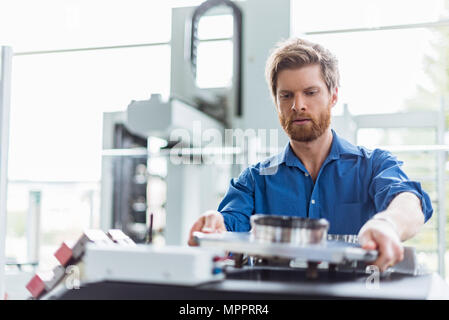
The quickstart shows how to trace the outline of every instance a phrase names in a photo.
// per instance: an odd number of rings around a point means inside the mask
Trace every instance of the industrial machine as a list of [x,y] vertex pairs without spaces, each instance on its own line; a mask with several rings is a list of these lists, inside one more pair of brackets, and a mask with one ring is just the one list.
[[430,273],[418,265],[412,248],[406,248],[404,261],[382,273],[371,264],[379,254],[374,250],[368,251],[361,248],[358,244],[347,242],[351,237],[331,237],[327,234],[328,222],[311,219],[261,215],[256,215],[252,221],[253,231],[249,233],[194,234],[200,248],[191,247],[143,245],[127,246],[94,242],[87,245],[82,285],[76,290],[64,288],[45,295],[45,299],[227,299],[298,299],[303,298],[348,299],[449,299],[449,286],[438,275]]
[[[298,299],[302,298],[349,299],[449,299],[449,287],[446,282],[417,263],[414,248],[405,247],[403,261],[381,273],[373,263],[378,256],[378,251],[362,249],[353,235],[328,235],[329,222],[322,219],[260,214],[251,216],[251,231],[247,233],[230,232],[218,233],[205,233],[197,232],[193,235],[199,247],[173,246],[160,246],[152,244],[136,244],[120,230],[109,230],[107,234],[100,230],[86,230],[75,244],[63,243],[54,255],[60,264],[47,274],[35,274],[26,287],[35,299],[252,299]],[[69,270],[78,270],[73,278]]]

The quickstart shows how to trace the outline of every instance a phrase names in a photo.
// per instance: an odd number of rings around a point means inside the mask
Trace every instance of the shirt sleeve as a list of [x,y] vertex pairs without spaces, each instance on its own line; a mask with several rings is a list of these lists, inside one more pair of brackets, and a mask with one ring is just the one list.
[[231,179],[230,186],[225,196],[219,206],[218,211],[223,215],[226,227],[228,231],[245,232],[250,230],[250,216],[252,215],[254,208],[254,186],[255,184],[249,168],[246,168],[237,179]]
[[430,198],[427,193],[423,191],[420,183],[409,179],[401,167],[403,162],[399,160],[389,152],[377,149],[376,151],[380,153],[377,157],[373,155],[373,174],[369,189],[369,193],[375,204],[375,207],[378,212],[385,210],[397,194],[404,192],[410,192],[414,194],[420,199],[423,213],[426,222],[432,216],[433,210]]

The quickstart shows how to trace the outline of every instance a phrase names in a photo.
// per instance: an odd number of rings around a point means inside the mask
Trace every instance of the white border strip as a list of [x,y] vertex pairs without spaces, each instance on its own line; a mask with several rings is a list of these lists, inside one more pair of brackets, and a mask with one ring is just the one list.
[[12,47],[0,47],[1,58],[0,69],[0,300],[3,300],[5,295],[5,270],[6,256],[5,252],[7,212],[7,190],[8,160],[9,138],[9,127],[10,105],[11,82],[12,54]]

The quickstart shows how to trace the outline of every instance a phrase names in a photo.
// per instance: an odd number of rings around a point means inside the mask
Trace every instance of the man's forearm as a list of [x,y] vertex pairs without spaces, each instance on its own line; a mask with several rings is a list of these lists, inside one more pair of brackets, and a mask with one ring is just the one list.
[[378,214],[378,215],[387,217],[395,223],[398,234],[402,242],[403,241],[408,240],[417,234],[424,222],[424,216],[422,210],[420,199],[414,194],[409,192],[405,192],[397,195],[391,202],[386,210]]

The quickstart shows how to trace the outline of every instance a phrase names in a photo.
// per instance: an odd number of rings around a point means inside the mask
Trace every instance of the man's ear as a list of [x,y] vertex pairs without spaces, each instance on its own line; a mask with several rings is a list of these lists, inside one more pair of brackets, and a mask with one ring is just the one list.
[[333,108],[336,104],[338,100],[338,87],[337,87],[333,90],[331,99],[332,105]]

